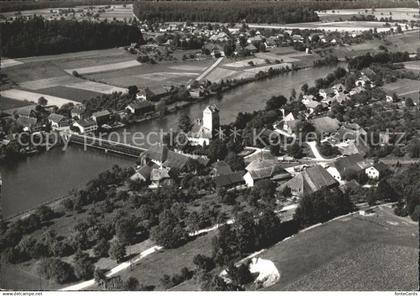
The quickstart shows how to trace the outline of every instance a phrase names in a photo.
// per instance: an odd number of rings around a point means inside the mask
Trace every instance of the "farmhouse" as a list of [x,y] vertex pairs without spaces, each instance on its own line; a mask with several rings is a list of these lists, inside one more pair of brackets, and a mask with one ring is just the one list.
[[156,164],[167,168],[176,169],[180,171],[184,170],[189,162],[192,161],[192,158],[182,154],[172,151],[168,149],[167,145],[156,145],[151,147],[146,151],[141,154],[140,158],[144,164],[149,163],[151,161]]
[[68,120],[62,115],[56,113],[52,113],[48,116],[48,120],[51,125],[51,126],[53,129],[57,129],[61,127],[69,126]]
[[319,191],[323,189],[329,189],[339,186],[338,182],[329,174],[327,170],[317,164],[316,166],[307,169],[279,187],[281,191],[288,187],[291,189],[293,195],[298,196],[303,196],[311,194]]
[[80,104],[75,106],[74,106],[71,111],[71,118],[78,120],[83,118],[82,117],[82,116],[86,109],[84,105]]
[[98,126],[108,122],[110,118],[111,113],[107,110],[101,110],[103,111],[98,111],[93,113],[91,117],[97,124]]
[[277,160],[264,160],[258,159],[260,160],[255,160],[250,163],[246,168],[247,173],[243,177],[248,187],[253,187],[258,180],[266,179],[270,178],[274,178],[278,181],[284,180],[290,178],[290,174],[281,167]]
[[246,184],[245,183],[244,176],[245,172],[243,171],[238,171],[236,172],[232,172],[228,174],[216,176],[214,179],[217,188],[234,188],[238,186]]
[[129,104],[126,108],[126,109],[129,113],[139,115],[143,115],[154,111],[155,109],[154,105],[151,103],[147,101],[136,101],[134,102]]
[[73,123],[73,127],[77,128],[78,129],[80,134],[85,134],[91,132],[95,132],[98,128],[97,122],[92,119],[82,119]]
[[19,126],[23,127],[23,130],[29,132],[37,132],[42,130],[43,128],[42,124],[39,122],[37,118],[32,117],[28,117],[20,116],[16,121],[16,122]]
[[381,162],[379,162],[370,167],[366,168],[365,172],[366,174],[370,179],[377,180],[382,176],[387,173],[388,169],[388,166]]
[[154,168],[158,168],[158,166],[157,165],[153,163],[148,163],[150,164],[146,164],[140,167],[130,178],[131,181],[136,181],[149,182],[150,180],[151,173]]
[[139,100],[148,100],[152,99],[155,95],[149,88],[140,88],[137,93],[136,95],[136,99]]
[[151,187],[153,188],[157,188],[165,184],[169,184],[171,182],[171,178],[169,174],[169,168],[159,167],[157,168],[153,168],[151,172],[150,179],[151,183],[152,181]]
[[210,173],[211,176],[214,177],[225,175],[232,174],[233,172],[230,166],[224,161],[218,161],[212,164],[212,169]]
[[337,159],[334,163],[334,165],[337,170],[339,174],[339,175],[335,176],[336,179],[341,181],[346,179],[350,176],[354,174],[357,174],[372,166],[371,162],[363,158],[363,156],[359,154],[355,154],[348,156]]

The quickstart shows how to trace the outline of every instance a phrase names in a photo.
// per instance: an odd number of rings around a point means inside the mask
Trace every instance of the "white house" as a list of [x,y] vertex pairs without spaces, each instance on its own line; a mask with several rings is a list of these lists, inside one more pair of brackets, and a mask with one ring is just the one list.
[[57,129],[61,127],[68,126],[68,124],[66,118],[62,115],[54,113],[52,113],[48,116],[48,120],[51,125],[51,126],[53,129]]
[[368,177],[373,180],[377,180],[380,178],[381,174],[384,174],[388,169],[388,168],[384,163],[380,162],[379,162],[365,169],[365,172]]
[[74,123],[73,124],[74,127],[78,128],[80,133],[83,134],[96,131],[98,128],[97,122],[91,119],[87,119],[85,120],[79,120]]

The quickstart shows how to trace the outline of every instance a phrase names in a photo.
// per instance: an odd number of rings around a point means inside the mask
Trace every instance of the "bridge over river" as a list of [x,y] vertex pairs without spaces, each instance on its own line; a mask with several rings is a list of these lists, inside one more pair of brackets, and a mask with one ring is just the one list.
[[119,142],[114,141],[107,139],[90,136],[86,135],[82,135],[73,133],[68,133],[63,136],[71,143],[74,144],[81,145],[85,148],[95,148],[106,152],[110,152],[130,157],[138,158],[141,153],[148,149],[141,147]]

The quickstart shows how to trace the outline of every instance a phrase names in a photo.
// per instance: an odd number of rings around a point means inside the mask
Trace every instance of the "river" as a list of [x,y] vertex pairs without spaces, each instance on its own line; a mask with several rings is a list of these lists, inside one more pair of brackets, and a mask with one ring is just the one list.
[[[133,160],[95,150],[84,151],[81,147],[71,146],[65,152],[58,148],[25,159],[12,164],[0,166],[0,172],[3,178],[2,199],[2,211],[4,216],[8,217],[25,210],[33,208],[43,203],[65,195],[73,188],[80,188],[99,173],[110,168],[115,164],[125,167],[135,164]],[[299,93],[302,84],[307,83],[311,85],[317,79],[325,76],[336,68],[336,65],[318,68],[310,68],[278,76],[267,80],[251,83],[226,92],[222,99],[212,98],[190,106],[185,109],[161,118],[148,121],[131,126],[127,129],[127,133],[139,132],[146,134],[152,132],[166,131],[177,126],[177,122],[180,112],[186,112],[192,119],[201,118],[202,111],[209,103],[216,104],[220,109],[220,118],[222,123],[228,123],[234,120],[238,112],[250,112],[264,108],[265,102],[272,96],[282,94],[289,97],[293,88]],[[130,137],[126,138],[130,141]]]

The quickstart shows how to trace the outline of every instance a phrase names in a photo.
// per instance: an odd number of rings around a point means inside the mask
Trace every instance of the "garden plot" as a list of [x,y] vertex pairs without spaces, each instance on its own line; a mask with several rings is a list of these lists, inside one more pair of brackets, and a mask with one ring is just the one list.
[[11,59],[4,59],[2,58],[0,62],[1,68],[2,69],[9,68],[7,67],[12,67],[18,65],[23,64],[23,62],[17,60]]
[[392,83],[385,84],[383,87],[385,91],[386,91],[388,95],[393,95],[391,94],[395,93],[400,97],[408,97],[412,98],[415,102],[419,102],[420,84],[418,80],[403,79],[401,79],[397,81]]
[[221,67],[219,67],[215,69],[205,78],[208,80],[212,82],[219,82],[220,80],[227,79],[237,74],[239,72],[235,70],[226,69]]
[[129,91],[125,88],[123,88],[115,86],[105,84],[91,81],[82,81],[84,82],[73,83],[65,85],[65,87],[67,87],[85,90],[94,92],[99,93],[107,94],[111,94],[115,92],[120,92],[125,93]]
[[60,107],[65,104],[70,103],[77,104],[77,102],[59,97],[47,95],[39,93],[32,92],[16,89],[10,89],[1,92],[1,96],[21,101],[27,101],[34,102],[36,103],[40,97],[43,97],[48,100],[48,104],[51,105],[55,105],[59,107]]
[[181,71],[202,71],[206,69],[208,67],[204,66],[188,65],[176,65],[178,66],[173,66],[169,67],[169,69]]
[[249,67],[251,62],[255,65],[257,65],[255,66],[267,64],[266,63],[265,59],[261,58],[254,58],[250,59],[247,59],[230,63],[225,64],[222,66],[233,68],[242,68]]
[[137,77],[154,81],[160,81],[170,79],[170,77],[181,77],[185,76],[190,77],[194,77],[200,74],[201,73],[195,72],[158,72],[154,73],[150,73],[138,75],[135,76]]
[[55,77],[50,78],[46,78],[37,80],[28,81],[20,83],[20,86],[27,89],[34,90],[38,90],[46,88],[54,87],[71,83],[77,81],[75,78],[67,75]]
[[135,60],[130,60],[132,61],[128,61],[122,62],[109,64],[96,66],[85,67],[69,69],[64,69],[67,73],[71,74],[75,71],[80,75],[104,72],[117,70],[124,69],[141,65],[142,64]]
[[63,86],[59,85],[61,86],[56,86],[42,89],[38,90],[44,94],[55,96],[59,96],[66,99],[73,100],[78,102],[82,102],[96,97],[102,95],[102,93],[95,92],[81,89],[77,88],[72,88]]

